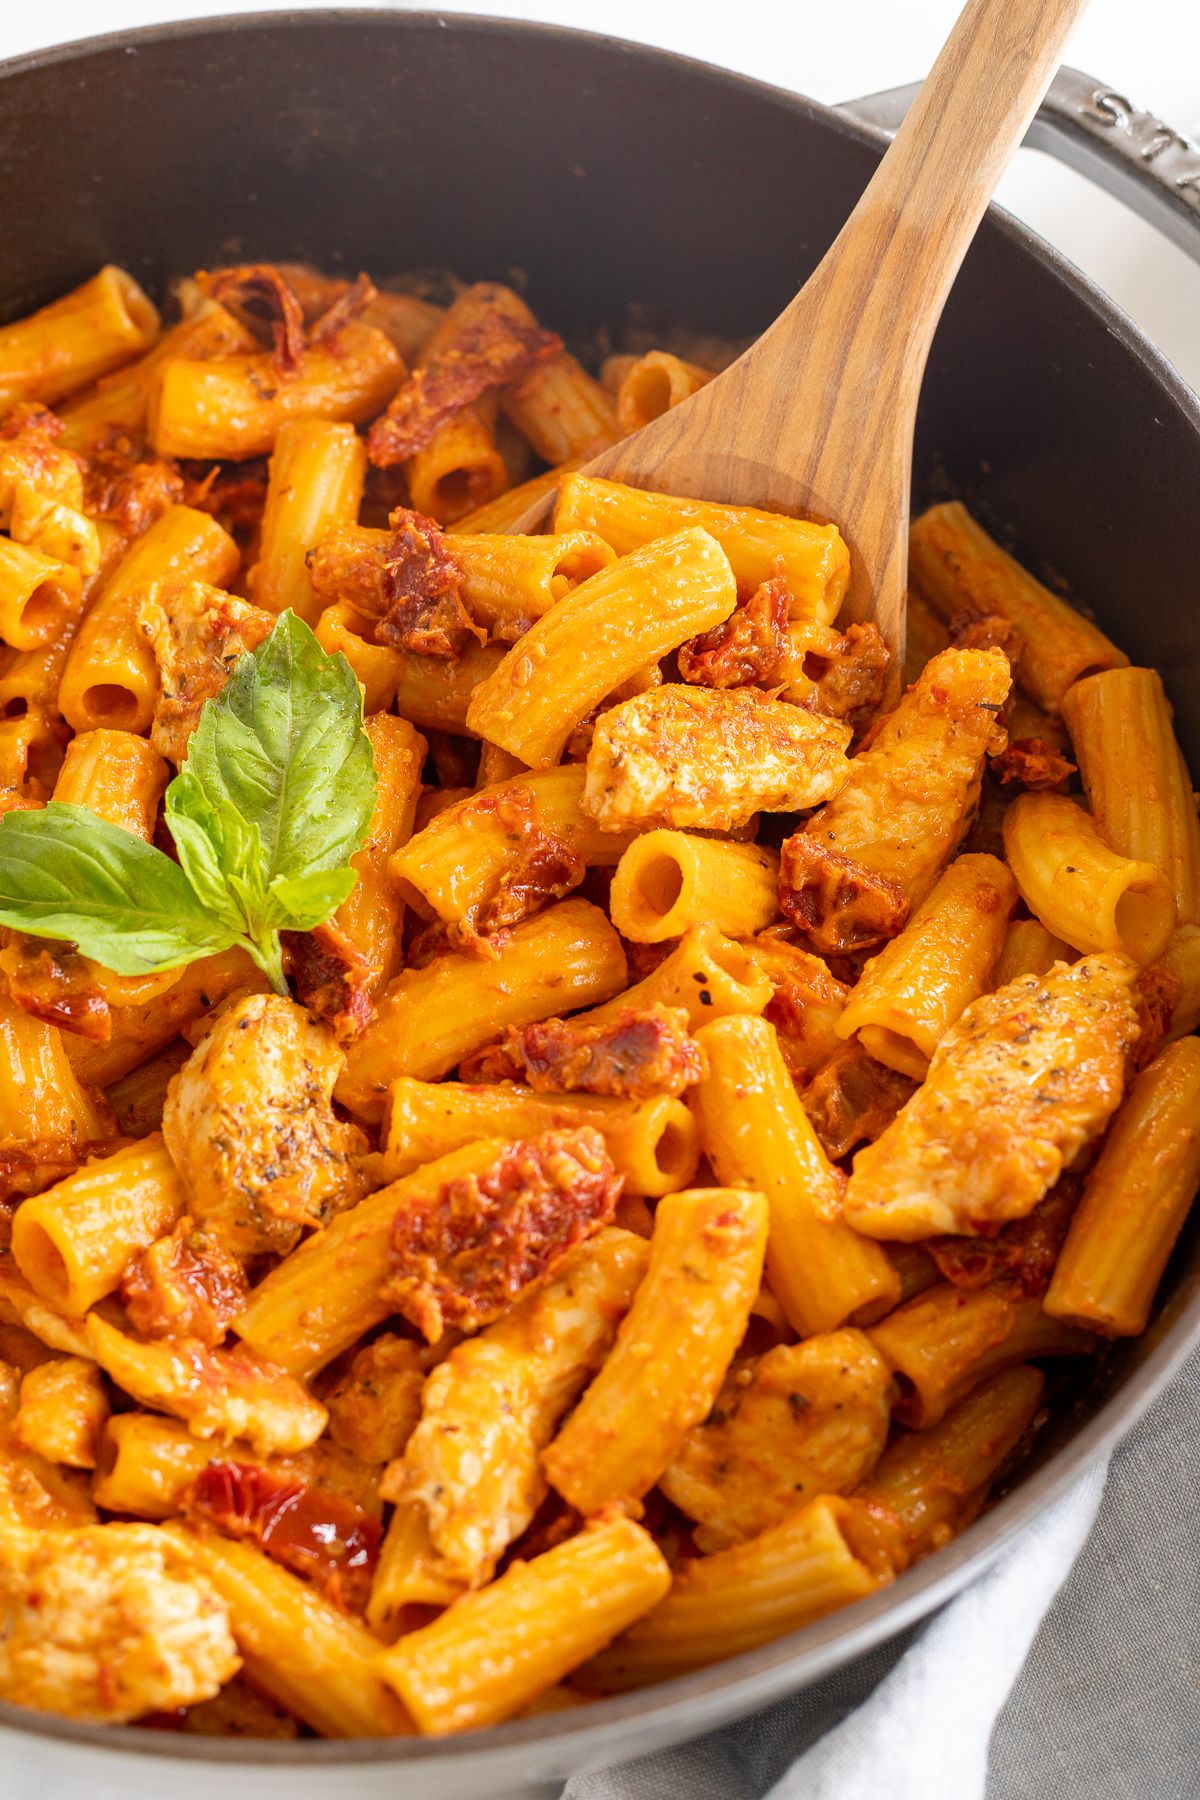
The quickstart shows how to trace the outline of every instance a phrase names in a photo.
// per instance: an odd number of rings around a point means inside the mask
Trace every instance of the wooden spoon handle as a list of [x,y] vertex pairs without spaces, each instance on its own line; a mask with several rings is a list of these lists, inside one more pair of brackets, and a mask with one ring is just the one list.
[[[873,333],[889,359],[914,356],[921,370],[944,302],[1001,173],[1018,146],[1052,78],[1071,27],[1086,8],[1087,0],[968,0],[883,161],[808,286],[765,335],[786,334],[793,307],[802,308],[808,326],[817,288],[828,306],[852,308],[857,317],[853,337],[861,348],[864,333]],[[827,340],[847,344],[851,335],[844,329]]]

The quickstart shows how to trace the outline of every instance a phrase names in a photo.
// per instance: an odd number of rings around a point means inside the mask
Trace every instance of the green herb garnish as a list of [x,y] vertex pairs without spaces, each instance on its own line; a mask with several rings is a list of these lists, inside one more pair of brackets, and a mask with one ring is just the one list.
[[359,685],[344,656],[325,654],[308,626],[288,611],[257,650],[240,658],[225,689],[203,707],[185,762],[165,793],[165,814],[180,862],[80,807],[52,802],[43,810],[10,812],[0,820],[0,923],[31,935],[66,940],[116,974],[133,975],[168,969],[237,945],[244,947],[280,993],[286,993],[278,932],[311,929],[324,921],[351,892],[357,878],[348,861],[364,840],[375,802],[376,778]]

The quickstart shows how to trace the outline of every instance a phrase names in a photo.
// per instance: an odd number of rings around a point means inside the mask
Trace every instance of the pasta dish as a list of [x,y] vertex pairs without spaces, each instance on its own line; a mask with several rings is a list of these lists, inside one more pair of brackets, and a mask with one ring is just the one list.
[[[1145,1327],[1200,1172],[1200,821],[1162,685],[952,500],[915,520],[903,664],[872,624],[842,619],[850,556],[835,524],[627,487],[586,473],[588,459],[709,381],[715,361],[651,347],[584,365],[508,286],[455,284],[442,302],[285,264],[201,271],[179,286],[174,324],[115,266],[0,333],[0,1699],[77,1719],[255,1738],[459,1733],[667,1679],[760,1645],[876,1591],[971,1525],[1086,1359]],[[512,529],[549,495],[549,530]]]

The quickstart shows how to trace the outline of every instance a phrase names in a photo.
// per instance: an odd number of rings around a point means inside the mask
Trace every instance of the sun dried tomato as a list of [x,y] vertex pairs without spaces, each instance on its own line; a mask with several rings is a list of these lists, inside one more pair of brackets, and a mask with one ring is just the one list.
[[224,1532],[257,1543],[268,1556],[294,1572],[310,1579],[333,1603],[350,1612],[364,1609],[380,1549],[381,1527],[350,1501],[326,1489],[317,1490],[282,1473],[257,1465],[231,1461],[212,1464],[198,1475],[184,1495],[182,1507],[187,1516],[211,1522]]
[[493,308],[465,326],[453,343],[408,378],[369,433],[368,445],[371,462],[384,467],[406,460],[427,445],[443,424],[490,389],[505,385],[563,349],[559,335],[515,320]]
[[550,1131],[509,1145],[484,1172],[447,1182],[432,1196],[418,1196],[397,1210],[391,1236],[392,1272],[382,1296],[434,1343],[449,1326],[471,1330],[500,1316],[525,1295],[550,1280],[572,1250],[611,1220],[622,1185],[599,1133],[590,1127],[572,1131]]

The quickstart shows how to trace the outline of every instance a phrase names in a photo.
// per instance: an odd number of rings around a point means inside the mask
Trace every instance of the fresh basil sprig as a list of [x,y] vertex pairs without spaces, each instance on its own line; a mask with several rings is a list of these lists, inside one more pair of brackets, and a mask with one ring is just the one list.
[[165,815],[180,861],[77,806],[52,802],[42,810],[10,812],[0,820],[0,924],[37,936],[64,939],[117,975],[134,975],[169,969],[238,944],[244,947],[280,993],[285,993],[279,930],[308,930],[324,921],[351,892],[357,878],[348,861],[364,841],[375,801],[376,779],[359,684],[343,655],[327,656],[308,627],[291,612],[283,613],[258,650],[240,657],[224,690],[203,707],[185,762],[166,792]]

